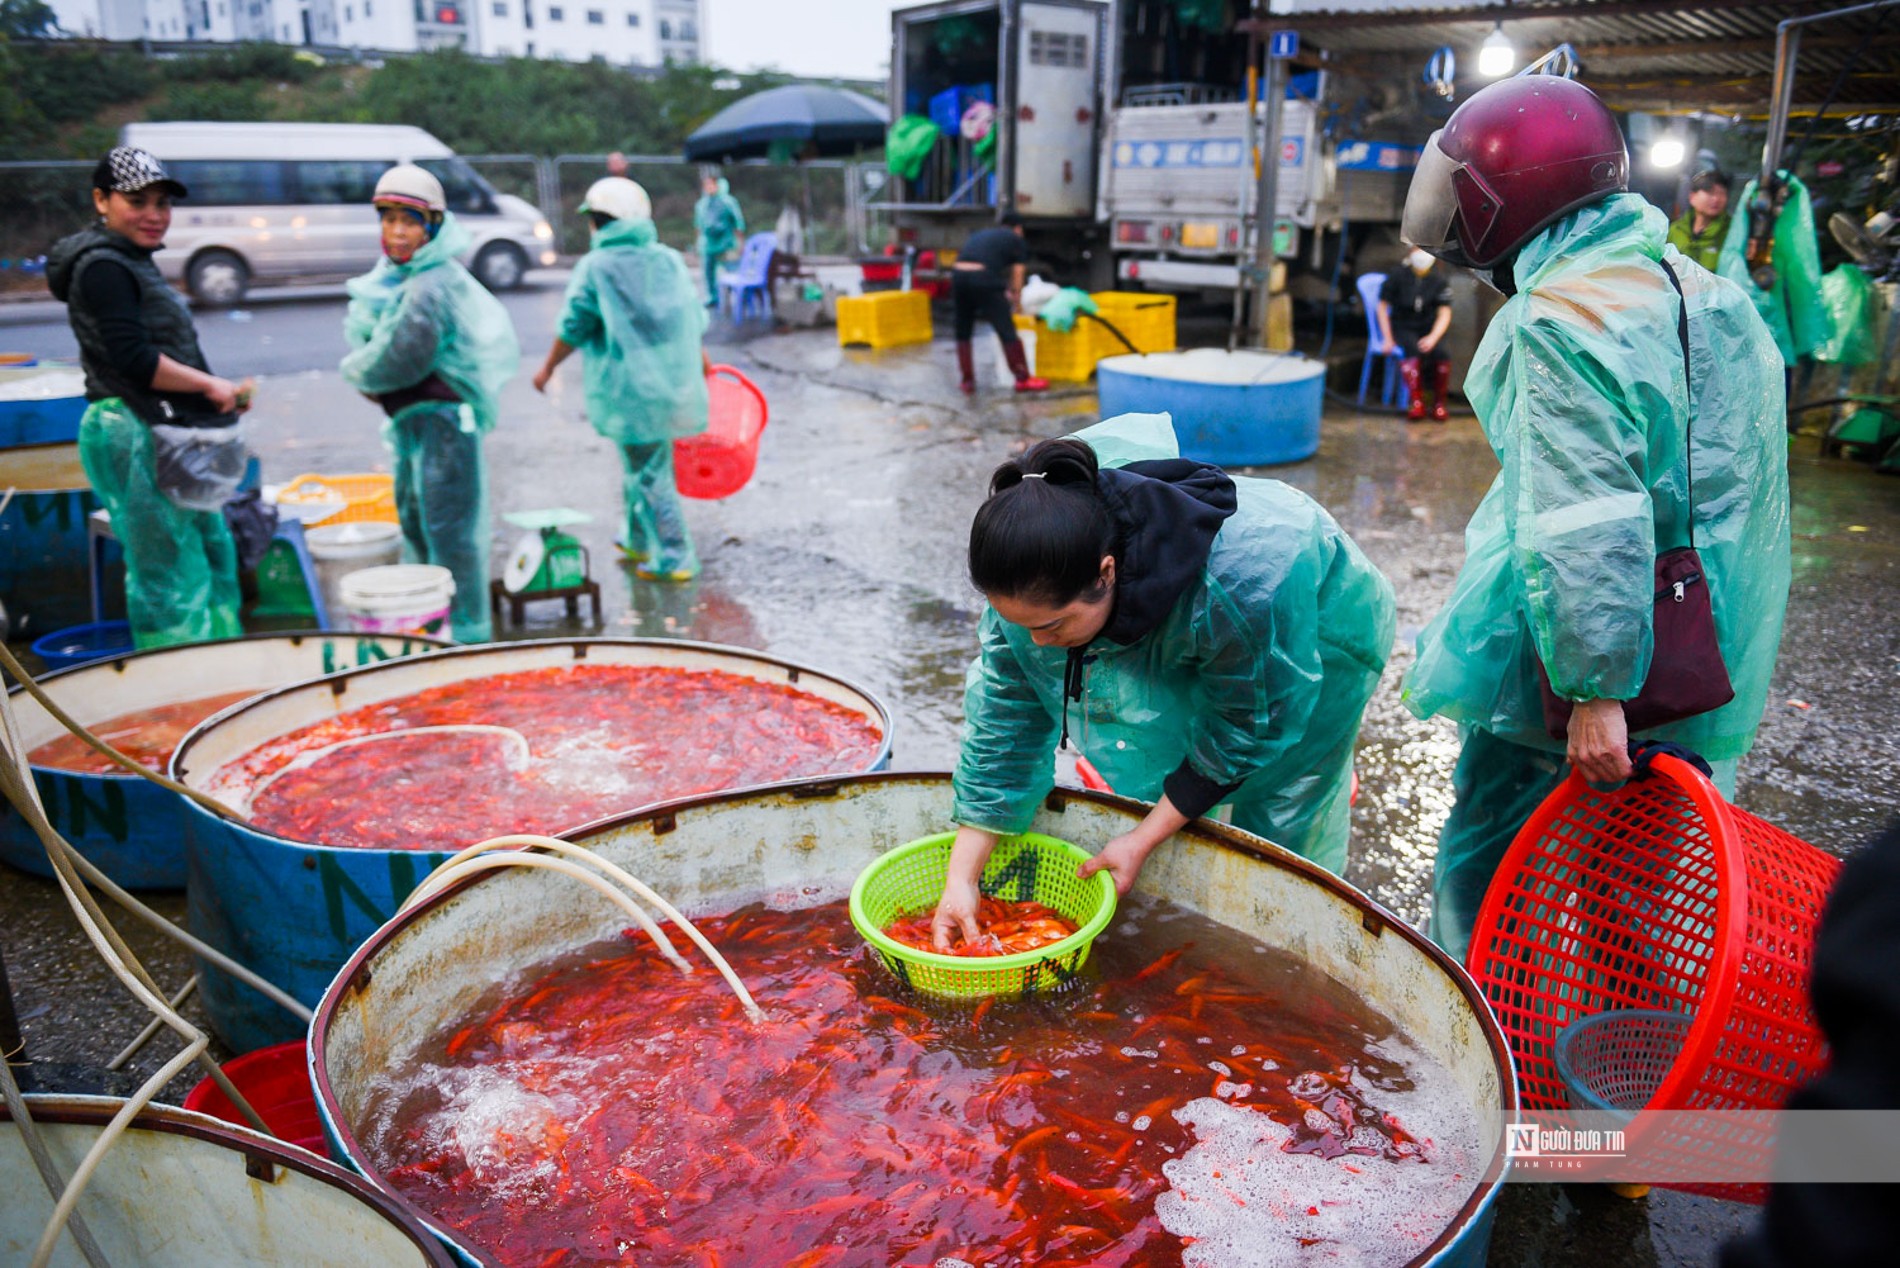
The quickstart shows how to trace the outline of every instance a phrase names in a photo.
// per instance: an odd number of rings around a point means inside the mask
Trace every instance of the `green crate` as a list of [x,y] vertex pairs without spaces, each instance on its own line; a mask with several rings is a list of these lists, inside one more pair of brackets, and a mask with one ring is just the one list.
[[1045,904],[1079,926],[1075,935],[1034,951],[995,957],[958,957],[913,949],[888,937],[881,931],[893,921],[933,909],[942,894],[955,833],[943,833],[898,846],[872,863],[855,882],[848,905],[852,922],[888,969],[903,982],[927,994],[960,1000],[997,995],[1024,995],[1060,988],[1074,979],[1086,961],[1093,941],[1110,923],[1117,903],[1113,881],[1106,869],[1085,880],[1076,877],[1076,868],[1092,856],[1072,843],[1035,833],[1001,839],[979,880],[981,892],[1009,901],[1033,901]]

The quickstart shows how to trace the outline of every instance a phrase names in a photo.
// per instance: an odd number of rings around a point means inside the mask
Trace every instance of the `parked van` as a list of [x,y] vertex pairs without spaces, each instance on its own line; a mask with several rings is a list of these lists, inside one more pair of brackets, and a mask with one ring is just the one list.
[[556,263],[551,225],[534,204],[496,190],[443,143],[419,127],[386,125],[282,123],[169,122],[128,124],[121,130],[122,143],[151,151],[189,189],[189,197],[178,202],[164,249],[154,258],[166,277],[184,281],[194,298],[211,305],[237,304],[253,281],[345,276],[366,272],[381,254],[378,220],[369,203],[377,178],[392,165],[410,161],[432,172],[443,183],[447,204],[476,240],[464,262],[491,291],[516,287],[531,266]]

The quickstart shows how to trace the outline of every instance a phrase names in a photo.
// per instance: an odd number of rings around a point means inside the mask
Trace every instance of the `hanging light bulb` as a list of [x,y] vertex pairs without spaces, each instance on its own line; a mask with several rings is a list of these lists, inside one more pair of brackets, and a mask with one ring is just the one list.
[[1494,30],[1484,40],[1479,50],[1478,67],[1481,76],[1494,79],[1509,74],[1515,65],[1515,50],[1499,24],[1494,24]]
[[1665,169],[1672,169],[1680,166],[1686,157],[1686,146],[1679,136],[1671,132],[1663,135],[1652,143],[1649,154],[1650,163],[1655,167]]

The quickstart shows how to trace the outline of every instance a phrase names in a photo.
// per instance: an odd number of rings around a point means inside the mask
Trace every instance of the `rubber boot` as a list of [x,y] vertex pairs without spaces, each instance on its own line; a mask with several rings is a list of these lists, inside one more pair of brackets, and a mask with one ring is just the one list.
[[957,340],[956,345],[956,354],[960,375],[959,390],[965,394],[973,394],[976,390],[973,347],[970,340]]
[[1430,416],[1433,421],[1444,422],[1449,419],[1448,398],[1452,368],[1448,360],[1440,360],[1434,364],[1434,403],[1431,410]]
[[1417,358],[1405,358],[1400,365],[1400,374],[1407,393],[1409,402],[1406,417],[1408,421],[1418,421],[1426,418],[1426,408],[1422,392],[1420,366]]
[[1003,344],[1007,361],[1015,379],[1015,391],[1020,392],[1030,392],[1046,390],[1049,385],[1045,379],[1035,377],[1030,373],[1023,344],[1018,340]]

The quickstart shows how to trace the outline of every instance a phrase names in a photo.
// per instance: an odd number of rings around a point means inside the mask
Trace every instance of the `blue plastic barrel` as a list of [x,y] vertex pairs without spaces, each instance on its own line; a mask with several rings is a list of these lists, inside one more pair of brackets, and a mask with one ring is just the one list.
[[[194,934],[312,1006],[349,955],[396,911],[401,902],[449,852],[343,848],[297,842],[221,817],[187,801],[188,926]],[[578,662],[720,671],[794,686],[859,713],[879,728],[884,740],[868,769],[880,769],[889,762],[891,726],[886,708],[861,688],[827,673],[742,649],[675,640],[581,639],[475,646],[408,662],[376,666],[269,693],[221,714],[189,735],[174,755],[171,776],[191,787],[215,793],[217,771],[274,738],[347,712],[451,683],[528,670],[569,667]],[[234,1050],[246,1051],[299,1037],[302,1024],[228,975],[200,962],[200,993],[212,1025]],[[577,824],[522,825],[524,831],[562,831]]]
[[1262,466],[1304,461],[1319,449],[1325,366],[1297,355],[1248,350],[1195,349],[1184,352],[1118,356],[1102,360],[1097,367],[1097,387],[1103,417],[1127,413],[1170,413],[1183,457],[1230,467]]
[[[337,672],[448,646],[435,640],[340,633],[312,633],[265,636],[128,654],[48,674],[40,682],[56,704],[88,727],[142,709],[240,692],[256,693]],[[175,794],[136,774],[70,772],[36,764],[31,771],[50,822],[64,837],[114,881],[128,889],[180,889],[186,885],[184,801]],[[36,875],[52,876],[42,843],[11,807],[0,807],[0,861]],[[28,752],[65,734],[63,726],[18,686],[11,698]]]
[[15,637],[39,634],[88,620],[91,614],[87,552],[87,518],[101,505],[93,493],[79,459],[77,444],[67,443],[0,449],[0,498],[11,487],[15,493],[0,514],[0,605],[5,605]]

